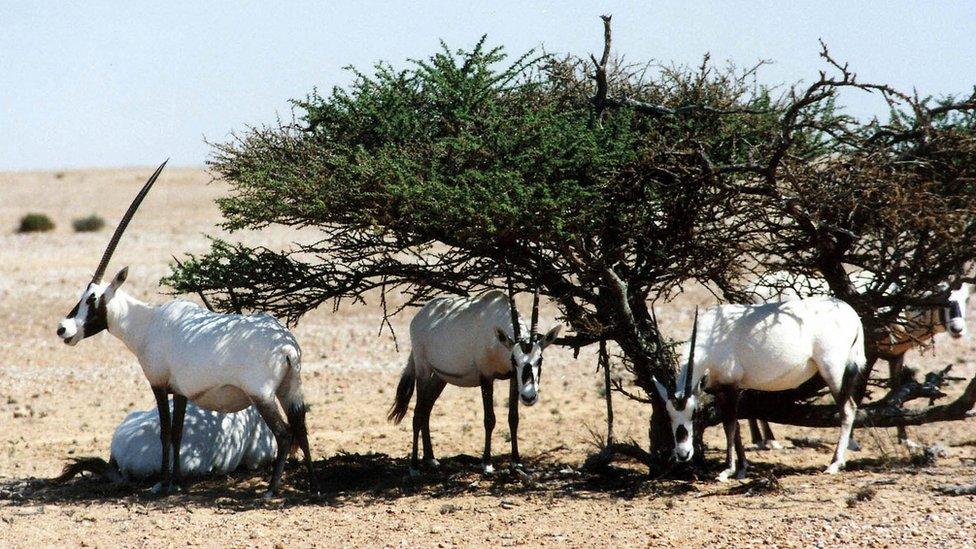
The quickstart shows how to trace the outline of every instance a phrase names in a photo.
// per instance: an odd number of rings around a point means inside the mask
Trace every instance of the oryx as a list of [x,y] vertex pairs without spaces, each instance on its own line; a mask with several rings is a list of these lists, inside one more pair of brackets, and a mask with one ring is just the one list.
[[[908,307],[901,314],[898,321],[889,327],[888,335],[874,343],[875,352],[869,353],[870,358],[865,370],[871,371],[878,358],[888,361],[890,386],[895,386],[899,381],[904,365],[905,355],[910,349],[927,346],[938,334],[945,332],[955,339],[963,338],[967,332],[966,316],[968,299],[973,290],[973,284],[961,283],[955,290],[944,284],[939,295],[946,297],[946,306]],[[830,289],[825,279],[783,271],[772,271],[762,275],[752,283],[747,291],[755,297],[757,303],[794,300],[813,295],[830,295]],[[753,442],[760,448],[778,448],[775,437],[767,422],[749,419]],[[849,273],[850,282],[858,289],[868,289],[875,281],[875,273],[865,270]],[[913,445],[904,426],[898,426],[897,431],[899,441],[904,444]],[[857,449],[857,443],[851,438],[851,449]]]
[[[90,282],[86,286],[78,302],[58,327],[57,334],[67,345],[73,345],[104,330],[121,340],[137,358],[154,394],[161,423],[161,463],[162,479],[153,491],[166,494],[181,482],[180,451],[185,411],[188,399],[202,408],[223,412],[236,412],[253,404],[274,434],[277,445],[277,455],[267,496],[276,495],[285,459],[293,443],[301,446],[311,482],[312,472],[305,421],[306,412],[300,378],[300,347],[291,332],[267,314],[240,315],[215,313],[184,300],[173,300],[156,307],[142,302],[121,290],[129,268],[124,268],[107,284],[102,279],[112,255],[129,221],[165,166],[165,161],[146,182],[126,212],[111,239]],[[173,413],[170,417],[169,394],[173,394]],[[279,409],[279,401],[287,417],[287,422]],[[172,446],[173,466],[169,465]]]
[[[276,454],[275,438],[254,406],[238,412],[224,413],[202,409],[190,403],[186,409],[180,455],[180,471],[184,477],[193,478],[228,474],[240,468],[253,470],[269,465]],[[114,483],[145,480],[160,476],[161,426],[157,409],[131,412],[117,427],[112,437],[110,458],[107,462],[100,458],[84,458],[72,460],[52,482],[60,483],[85,470]]]
[[686,364],[679,377],[677,389],[671,392],[655,378],[656,393],[663,401],[670,418],[675,441],[674,456],[679,461],[689,461],[693,455],[693,416],[699,405],[698,392],[704,387],[714,394],[722,416],[727,442],[726,468],[718,477],[725,481],[733,472],[737,478],[744,478],[747,465],[738,428],[737,409],[742,390],[781,391],[795,388],[817,374],[825,380],[840,410],[840,434],[833,460],[825,472],[836,473],[845,464],[845,453],[856,410],[852,392],[857,377],[865,366],[863,326],[856,312],[844,302],[833,298],[811,298],[802,300],[759,305],[719,305],[706,310],[699,320],[697,312]]
[[516,309],[514,296],[495,290],[473,297],[443,297],[433,299],[419,311],[410,323],[411,353],[398,384],[395,401],[387,418],[398,424],[407,413],[409,402],[416,385],[417,399],[413,417],[413,444],[410,465],[411,475],[418,475],[418,437],[422,432],[425,464],[435,468],[438,464],[432,449],[429,424],[432,407],[447,383],[462,387],[480,387],[483,399],[485,438],[483,460],[483,473],[490,474],[494,471],[491,461],[491,436],[495,423],[493,404],[493,386],[496,379],[509,379],[509,424],[511,432],[512,469],[521,468],[518,444],[519,401],[528,406],[534,405],[538,399],[543,352],[558,336],[561,326],[555,326],[543,336],[536,332],[538,321],[538,291],[534,295],[531,326],[528,330]]

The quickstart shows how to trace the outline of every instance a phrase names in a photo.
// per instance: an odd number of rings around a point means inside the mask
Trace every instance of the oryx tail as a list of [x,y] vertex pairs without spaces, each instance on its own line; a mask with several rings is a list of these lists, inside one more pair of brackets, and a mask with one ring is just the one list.
[[388,414],[387,418],[395,424],[399,424],[405,416],[408,410],[409,404],[414,392],[416,381],[415,361],[412,352],[406,365],[403,370],[397,388],[395,400]]
[[306,422],[305,418],[307,409],[304,399],[300,376],[301,361],[300,352],[295,346],[287,345],[282,350],[288,370],[281,385],[276,394],[281,400],[292,435],[292,447],[288,450],[292,453],[297,451],[300,445],[308,445]]
[[61,484],[84,472],[88,472],[114,483],[126,482],[113,458],[108,463],[103,459],[95,457],[89,457],[87,458],[75,458],[69,463],[65,465],[61,473],[58,477],[54,478],[49,481],[54,484]]

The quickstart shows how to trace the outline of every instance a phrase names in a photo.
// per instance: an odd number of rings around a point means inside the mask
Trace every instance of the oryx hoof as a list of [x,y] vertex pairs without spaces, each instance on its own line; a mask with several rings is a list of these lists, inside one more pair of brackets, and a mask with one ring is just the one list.
[[515,462],[510,465],[509,469],[511,473],[529,474],[529,472],[521,462]]
[[440,463],[437,459],[433,458],[428,458],[424,460],[424,466],[431,469],[437,469],[440,467]]
[[917,450],[921,448],[921,445],[913,440],[908,438],[899,438],[899,444],[904,446],[910,450]]
[[495,470],[492,464],[488,463],[483,463],[482,466],[482,474],[485,476],[491,476],[494,474]]
[[841,468],[844,466],[844,462],[834,462],[829,465],[825,471],[825,474],[831,474],[831,475],[839,473]]
[[730,476],[737,472],[732,468],[727,468],[720,473],[715,479],[719,482],[727,482]]
[[847,447],[848,451],[858,451],[862,450],[860,445],[854,438],[850,438]]
[[414,478],[415,479],[420,477],[421,475],[421,471],[417,468],[413,466],[411,466],[408,471],[408,474],[410,478]]
[[740,480],[742,480],[746,478],[746,468],[744,467],[735,472],[735,479]]
[[267,501],[272,500],[278,498],[280,494],[276,490],[270,489],[264,493],[261,497],[262,500]]
[[758,450],[782,450],[783,448],[782,444],[775,440],[765,440],[765,441],[758,442],[756,446]]
[[179,484],[168,483],[170,482],[164,483],[161,481],[155,484],[151,489],[152,494],[160,497],[164,497],[184,491]]

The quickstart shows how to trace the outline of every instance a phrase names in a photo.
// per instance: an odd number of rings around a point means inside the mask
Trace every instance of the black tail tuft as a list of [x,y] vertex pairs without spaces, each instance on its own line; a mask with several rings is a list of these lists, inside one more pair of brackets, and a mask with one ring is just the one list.
[[295,455],[303,444],[306,448],[308,444],[308,435],[306,423],[307,406],[302,402],[290,403],[286,410],[287,421],[292,435],[292,445],[288,452]]
[[412,354],[409,360],[401,375],[397,388],[395,400],[389,411],[387,418],[395,424],[399,424],[406,415],[408,410],[410,400],[414,392],[416,380],[416,376]]
[[854,362],[849,362],[846,367],[843,375],[840,390],[837,401],[840,404],[846,403],[848,399],[853,398],[856,389],[861,379],[861,366]]
[[88,458],[76,458],[64,466],[63,470],[59,476],[48,481],[53,484],[62,484],[74,477],[84,472],[89,472],[103,479],[115,482],[120,481],[120,475],[115,467],[101,458],[90,457]]

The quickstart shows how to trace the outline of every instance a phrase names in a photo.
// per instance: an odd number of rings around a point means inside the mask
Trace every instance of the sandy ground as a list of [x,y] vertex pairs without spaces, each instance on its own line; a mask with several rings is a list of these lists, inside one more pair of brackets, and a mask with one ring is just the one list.
[[[410,435],[408,425],[392,426],[384,420],[409,345],[406,327],[410,313],[396,319],[399,350],[388,333],[377,336],[380,320],[378,304],[323,308],[308,315],[296,329],[305,357],[305,381],[312,446],[322,493],[313,496],[302,490],[300,468],[288,466],[284,497],[267,503],[257,499],[267,474],[244,473],[195,483],[188,494],[156,500],[144,486],[113,487],[85,478],[54,488],[39,480],[56,475],[69,457],[107,456],[113,427],[129,412],[152,407],[152,396],[137,364],[118,341],[104,333],[68,349],[54,335],[57,321],[74,305],[108,238],[108,230],[94,234],[74,234],[69,220],[95,212],[114,224],[151,169],[0,174],[0,445],[0,546],[243,546],[660,545],[895,546],[973,546],[976,538],[976,498],[942,496],[935,487],[976,481],[976,421],[945,423],[910,430],[921,443],[943,442],[949,455],[931,467],[916,467],[888,429],[860,433],[864,450],[851,455],[848,470],[837,476],[821,475],[837,431],[779,427],[779,436],[823,440],[823,447],[749,453],[754,465],[747,482],[717,483],[708,479],[658,480],[643,467],[626,465],[602,477],[578,471],[604,429],[604,406],[592,351],[574,360],[570,351],[557,349],[548,354],[540,404],[521,413],[520,448],[536,479],[526,483],[504,472],[509,448],[502,387],[497,392],[496,464],[501,472],[488,480],[477,473],[483,434],[479,391],[448,388],[435,407],[432,423],[435,449],[444,467],[414,482],[404,478]],[[204,250],[219,218],[213,199],[227,190],[199,170],[169,169],[133,221],[108,273],[130,265],[129,292],[155,303],[168,298],[157,284],[175,253]],[[909,363],[927,370],[956,362],[959,375],[976,373],[976,343],[941,340],[934,352],[910,355]],[[692,289],[657,310],[662,323],[676,337],[690,330],[690,306],[711,302],[707,292]],[[648,407],[616,397],[617,437],[646,443]],[[53,233],[13,235],[18,218],[31,211],[47,213],[59,226]],[[274,228],[260,233],[234,236],[273,247],[315,236]],[[710,465],[718,468],[723,440],[717,428],[707,433]],[[543,319],[553,322],[555,309],[543,308]]]

